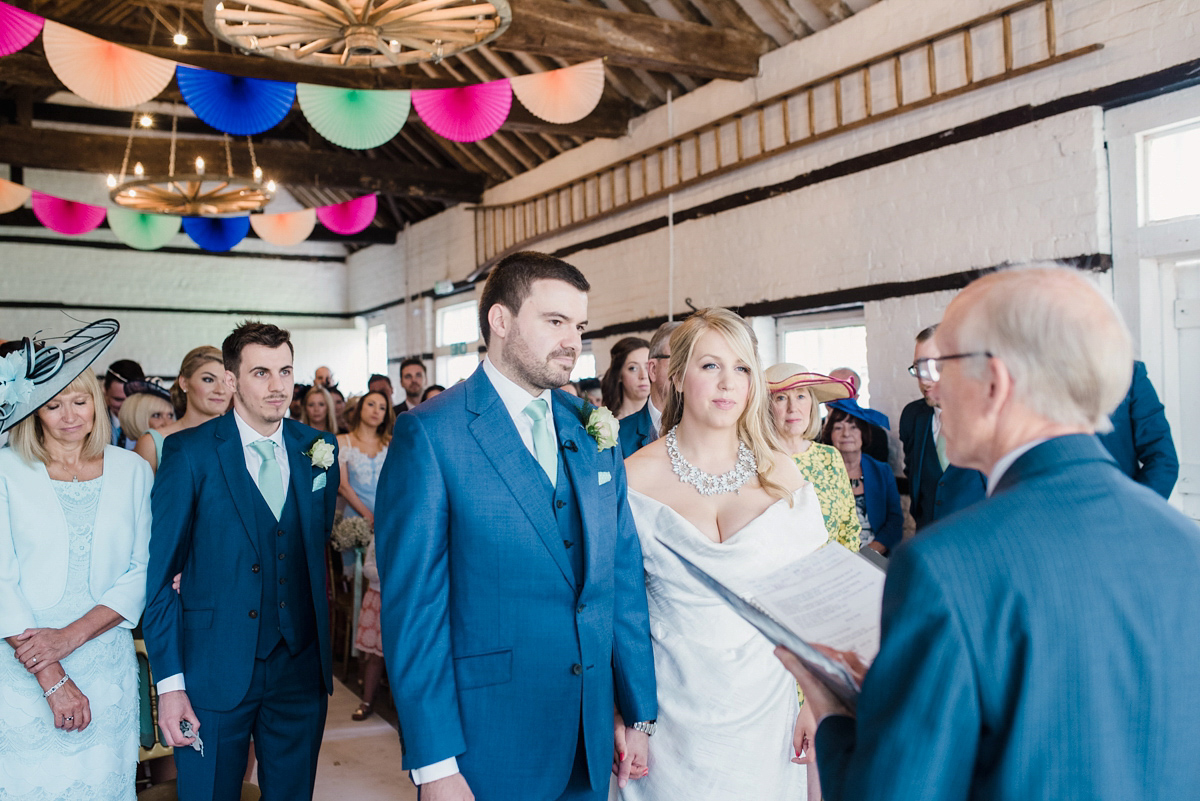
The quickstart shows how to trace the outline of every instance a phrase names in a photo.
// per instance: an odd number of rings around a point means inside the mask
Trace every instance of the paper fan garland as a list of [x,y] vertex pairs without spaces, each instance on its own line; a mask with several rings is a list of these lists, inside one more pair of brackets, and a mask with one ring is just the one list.
[[248,215],[239,217],[212,218],[200,217],[183,217],[182,224],[184,231],[202,249],[214,252],[228,251],[244,239],[249,231],[250,223]]
[[511,107],[512,91],[508,78],[486,83],[446,89],[412,90],[412,103],[421,119],[431,130],[449,140],[460,142],[474,142],[488,137],[495,133],[507,119]]
[[269,214],[256,214],[249,216],[250,224],[259,238],[270,244],[281,246],[292,246],[306,240],[316,225],[316,213],[314,209],[304,209],[299,211]]
[[0,178],[0,214],[8,213],[22,207],[31,195],[31,190],[19,184]]
[[568,67],[551,71],[514,77],[509,79],[514,96],[534,115],[548,122],[556,124],[564,124],[576,122],[588,116],[597,106],[601,98],[605,83],[603,63],[600,58]]
[[200,119],[220,131],[234,135],[249,135],[261,133],[280,123],[291,109],[296,93],[296,84],[235,76],[179,65],[176,70],[176,79],[186,103]]
[[119,241],[132,248],[145,251],[156,250],[166,245],[181,229],[181,218],[176,216],[141,213],[122,208],[110,208],[108,212],[108,225]]
[[338,204],[315,208],[315,214],[322,224],[331,231],[340,235],[352,235],[361,232],[374,220],[377,210],[377,195],[371,194]]
[[411,105],[410,92],[402,90],[367,90],[332,87],[301,83],[297,85],[297,99],[306,119],[319,134],[334,144],[350,149],[365,149],[377,147],[389,141],[401,130],[407,119]]
[[94,104],[109,108],[129,108],[150,101],[165,89],[174,74],[175,62],[160,58],[100,39],[47,19],[43,30],[42,39],[46,57],[54,73],[73,93]]
[[8,55],[19,51],[31,43],[42,29],[45,20],[41,17],[5,3],[0,2],[0,56]]
[[32,191],[32,206],[37,219],[48,228],[66,235],[80,235],[96,229],[105,220],[106,212],[105,207],[67,200],[36,191]]

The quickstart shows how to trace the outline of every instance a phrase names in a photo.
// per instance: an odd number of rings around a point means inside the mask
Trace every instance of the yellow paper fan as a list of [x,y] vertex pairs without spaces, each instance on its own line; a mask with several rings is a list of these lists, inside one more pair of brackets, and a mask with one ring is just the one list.
[[251,226],[260,239],[271,244],[282,246],[290,246],[305,241],[312,232],[316,223],[316,214],[314,209],[304,209],[299,211],[269,214],[254,214],[249,216]]
[[164,90],[173,77],[177,63],[100,39],[47,19],[42,33],[45,55],[56,76],[76,95],[101,107],[114,108],[129,108],[150,101]]
[[598,104],[604,89],[604,72],[602,60],[598,59],[556,70],[513,77],[509,79],[513,92],[521,103],[534,115],[551,123],[564,124],[578,121],[589,115]]

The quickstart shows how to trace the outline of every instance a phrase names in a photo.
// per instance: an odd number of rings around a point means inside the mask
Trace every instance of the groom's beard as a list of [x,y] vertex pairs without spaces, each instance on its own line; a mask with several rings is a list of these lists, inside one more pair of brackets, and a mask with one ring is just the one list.
[[[558,349],[546,355],[543,359],[539,359],[529,348],[526,342],[520,337],[519,330],[514,330],[510,343],[505,350],[505,359],[522,381],[540,389],[555,389],[568,382],[578,356],[574,349]],[[571,367],[565,367],[550,360],[565,356],[571,359]]]
[[[238,388],[234,393],[245,409],[261,417],[264,422],[271,423],[279,422],[289,413],[288,396],[284,395],[274,396],[268,396],[262,399],[258,405],[251,404],[249,400]],[[277,409],[267,405],[267,401],[281,400],[285,403]]]

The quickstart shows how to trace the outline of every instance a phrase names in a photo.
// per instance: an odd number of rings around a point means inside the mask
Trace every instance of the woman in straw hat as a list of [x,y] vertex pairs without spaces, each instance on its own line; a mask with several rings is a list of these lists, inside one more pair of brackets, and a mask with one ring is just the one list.
[[0,788],[17,798],[133,799],[138,730],[137,665],[130,631],[143,613],[150,524],[151,471],[143,459],[109,444],[110,424],[99,382],[87,368],[117,334],[117,322],[103,319],[52,345],[25,341],[21,349],[0,359],[0,430],[10,430],[10,446],[0,451],[0,631],[16,658],[0,658]]

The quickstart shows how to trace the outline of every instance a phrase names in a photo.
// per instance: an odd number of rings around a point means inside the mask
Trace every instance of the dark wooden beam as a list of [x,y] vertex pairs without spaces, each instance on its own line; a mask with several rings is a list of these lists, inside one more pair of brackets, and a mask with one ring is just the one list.
[[[268,177],[282,185],[388,193],[396,195],[434,198],[451,202],[480,202],[486,178],[481,174],[401,163],[337,153],[314,153],[306,149],[262,144],[255,148],[258,162]],[[126,137],[0,125],[0,162],[33,167],[105,174],[118,171],[123,157]],[[200,155],[214,170],[225,164],[224,146],[220,140],[182,140],[178,147],[179,163],[187,163]],[[131,158],[144,164],[150,174],[165,170],[169,157],[169,139],[137,139]],[[249,172],[249,164],[238,164],[239,159],[249,162],[241,148],[236,148],[234,168]]]
[[773,46],[768,37],[734,29],[720,28],[640,14],[625,13],[564,3],[559,0],[512,0],[513,21],[509,29],[489,45],[494,50],[511,52],[516,51],[559,57],[574,61],[604,57],[608,63],[656,71],[681,73],[701,77],[740,80],[758,75],[758,58]]

